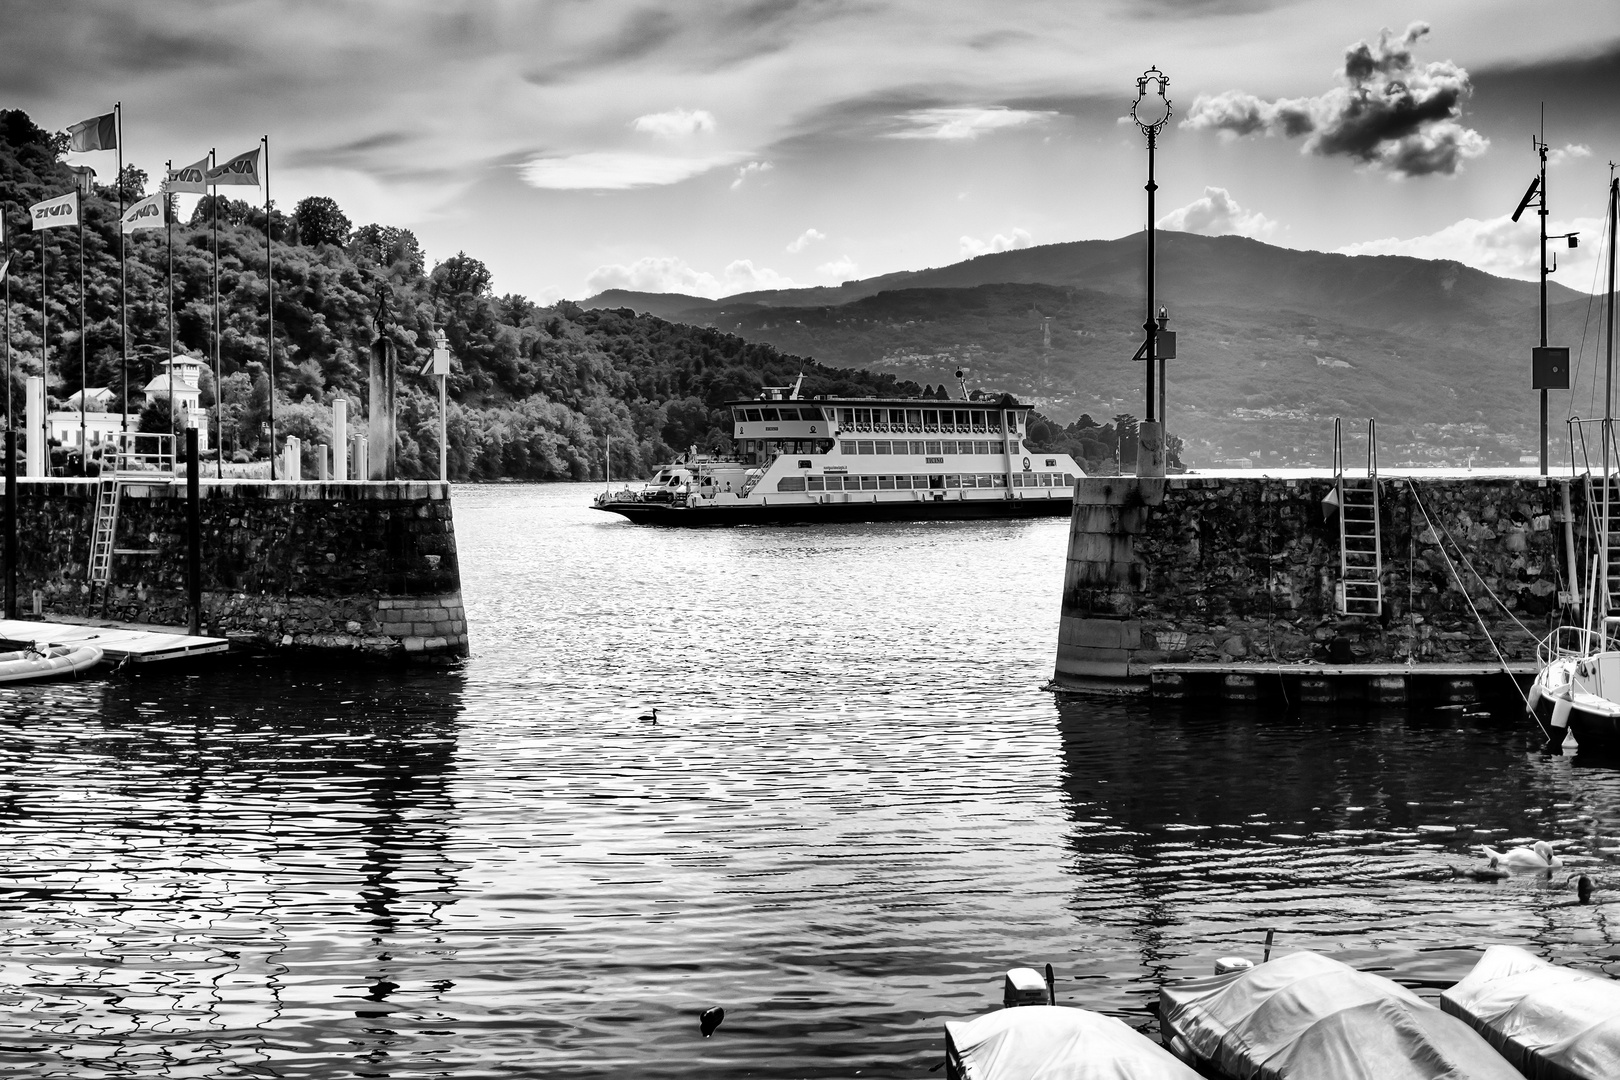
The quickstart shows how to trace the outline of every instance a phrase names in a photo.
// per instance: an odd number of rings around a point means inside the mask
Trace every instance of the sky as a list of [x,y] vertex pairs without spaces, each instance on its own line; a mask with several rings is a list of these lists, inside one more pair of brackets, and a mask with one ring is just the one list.
[[[1156,217],[1163,228],[1246,235],[1291,248],[1451,258],[1506,277],[1536,277],[1535,211],[1508,221],[1539,165],[1532,144],[1545,104],[1550,232],[1580,231],[1579,248],[1559,247],[1555,282],[1592,290],[1610,159],[1620,160],[1620,4],[1613,0],[1362,0],[695,0],[685,3],[584,0],[0,0],[0,103],[55,131],[122,103],[125,158],[155,176],[216,149],[229,158],[269,135],[271,196],[285,210],[311,194],[332,197],[356,226],[372,222],[412,228],[433,261],[464,251],[490,266],[497,290],[548,303],[614,287],[720,296],[753,289],[820,285],[946,264],[994,250],[1130,234],[1145,225],[1146,139],[1128,116],[1144,71],[1162,70],[1172,114],[1158,137]],[[73,155],[110,178],[112,153]]]

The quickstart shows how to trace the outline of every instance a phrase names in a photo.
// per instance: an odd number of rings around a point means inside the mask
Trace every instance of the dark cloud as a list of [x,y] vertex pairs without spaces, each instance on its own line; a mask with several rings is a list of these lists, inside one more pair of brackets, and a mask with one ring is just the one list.
[[244,55],[241,46],[225,34],[207,27],[202,19],[187,20],[164,14],[154,19],[136,5],[40,5],[21,0],[0,0],[0,49],[7,59],[0,66],[0,90],[15,93],[49,92],[76,83],[81,72],[139,75],[234,64]]
[[398,148],[411,142],[414,138],[410,133],[399,131],[377,133],[336,145],[295,150],[292,154],[290,164],[296,167],[330,167],[351,168],[370,165],[375,151]]
[[1457,122],[1473,90],[1467,71],[1448,60],[1419,66],[1413,59],[1413,46],[1429,32],[1429,25],[1416,21],[1397,37],[1385,28],[1374,43],[1358,42],[1346,50],[1340,76],[1345,84],[1316,97],[1268,101],[1238,90],[1198,97],[1181,127],[1218,130],[1240,137],[1260,133],[1305,139],[1303,151],[1323,156],[1344,156],[1403,177],[1455,173],[1465,160],[1483,153],[1489,144],[1479,133]]

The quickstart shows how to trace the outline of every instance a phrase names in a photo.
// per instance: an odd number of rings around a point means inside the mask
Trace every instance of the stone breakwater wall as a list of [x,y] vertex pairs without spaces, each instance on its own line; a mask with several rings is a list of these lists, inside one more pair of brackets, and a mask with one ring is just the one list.
[[1080,480],[1070,530],[1055,677],[1058,687],[1096,679],[1143,679],[1153,663],[1321,662],[1339,664],[1393,662],[1497,664],[1497,648],[1508,661],[1532,661],[1538,640],[1559,622],[1560,593],[1570,590],[1563,508],[1566,487],[1574,510],[1569,534],[1579,562],[1590,557],[1583,484],[1565,479],[1473,476],[1443,479],[1384,477],[1381,484],[1383,614],[1376,617],[1338,615],[1335,592],[1341,576],[1338,521],[1323,510],[1333,478],[1238,477],[1090,478]]
[[[468,642],[448,485],[437,482],[284,483],[204,480],[200,486],[202,621],[204,633],[275,647],[358,651],[439,657],[465,655]],[[83,616],[184,627],[187,623],[186,484],[127,485],[121,496],[110,585],[92,588],[87,577],[98,484],[95,480],[19,480],[18,608],[27,613],[37,590],[47,615]]]

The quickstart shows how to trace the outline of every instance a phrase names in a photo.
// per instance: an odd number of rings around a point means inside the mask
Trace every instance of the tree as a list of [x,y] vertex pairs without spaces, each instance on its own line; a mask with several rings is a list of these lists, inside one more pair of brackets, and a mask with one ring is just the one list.
[[403,263],[412,276],[423,274],[425,266],[425,254],[412,230],[371,223],[355,230],[349,244],[351,258],[383,267]]
[[340,246],[347,243],[352,226],[350,222],[333,199],[323,196],[309,196],[296,203],[293,216],[297,226],[299,241],[302,246],[317,247],[325,243]]
[[484,262],[467,255],[462,250],[435,267],[432,276],[435,295],[451,298],[474,298],[487,295],[494,279]]

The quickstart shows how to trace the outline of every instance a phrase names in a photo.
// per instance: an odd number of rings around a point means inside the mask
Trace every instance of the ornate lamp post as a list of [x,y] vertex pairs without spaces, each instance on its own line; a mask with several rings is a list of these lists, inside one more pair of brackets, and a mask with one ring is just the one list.
[[[1168,79],[1154,66],[1137,79],[1137,97],[1131,108],[1131,116],[1146,136],[1148,153],[1146,253],[1146,318],[1144,323],[1145,339],[1137,357],[1146,362],[1146,391],[1145,418],[1138,426],[1137,476],[1164,477],[1166,458],[1162,420],[1155,406],[1162,402],[1163,356],[1158,347],[1158,336],[1164,329],[1166,319],[1157,317],[1155,290],[1155,195],[1157,187],[1154,176],[1157,135],[1170,117],[1171,104],[1166,95]],[[1156,403],[1155,382],[1156,374],[1161,385]]]

